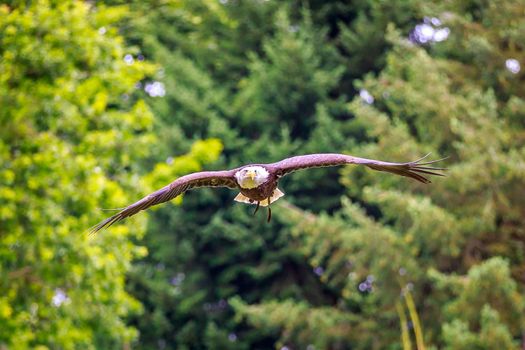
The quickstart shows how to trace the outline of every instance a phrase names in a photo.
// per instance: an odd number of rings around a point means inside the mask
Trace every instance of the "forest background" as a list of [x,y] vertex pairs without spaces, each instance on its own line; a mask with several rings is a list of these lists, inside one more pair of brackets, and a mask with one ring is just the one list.
[[[510,349],[525,348],[525,53],[525,4],[524,0],[374,1],[269,0],[13,1],[0,3],[0,349]],[[89,237],[86,230],[111,213],[99,208],[119,208],[189,172],[233,167],[252,162],[273,162],[288,156],[316,152],[340,152],[390,161],[410,161],[432,151],[432,158],[446,157],[447,175],[426,186],[407,179],[352,166],[299,172],[281,180],[285,197],[275,204],[273,221],[267,225],[265,215],[252,216],[253,208],[233,202],[234,191],[204,188]]]

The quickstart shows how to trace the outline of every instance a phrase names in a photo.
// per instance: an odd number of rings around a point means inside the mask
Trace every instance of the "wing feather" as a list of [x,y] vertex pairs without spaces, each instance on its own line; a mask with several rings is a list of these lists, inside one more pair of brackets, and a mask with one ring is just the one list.
[[278,175],[283,176],[297,170],[311,168],[335,166],[349,164],[355,164],[364,165],[374,170],[388,172],[402,176],[409,177],[426,184],[432,182],[421,174],[440,176],[445,176],[437,171],[447,170],[445,168],[426,166],[446,159],[446,158],[425,162],[420,162],[427,158],[429,154],[421,158],[411,162],[400,163],[388,162],[351,156],[349,155],[329,153],[319,154],[314,154],[291,157],[275,163],[269,164],[268,167],[275,171]]
[[177,179],[170,184],[150,194],[120,211],[116,214],[108,218],[94,226],[89,230],[90,234],[94,234],[104,228],[106,228],[126,218],[134,215],[141,211],[153,206],[169,201],[180,195],[190,189],[202,187],[220,187],[237,188],[237,183],[234,176],[235,170],[227,171],[215,171],[199,172],[183,176]]

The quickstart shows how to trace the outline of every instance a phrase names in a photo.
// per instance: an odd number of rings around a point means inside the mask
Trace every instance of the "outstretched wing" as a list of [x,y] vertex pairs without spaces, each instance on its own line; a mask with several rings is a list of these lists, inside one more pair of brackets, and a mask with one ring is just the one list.
[[157,191],[126,207],[123,210],[101,222],[90,229],[90,234],[93,234],[120,221],[152,206],[169,201],[190,189],[201,187],[222,187],[235,188],[238,186],[234,176],[235,170],[227,171],[211,171],[194,173],[180,177],[170,184]]
[[427,166],[444,159],[422,162],[429,154],[422,158],[411,162],[399,163],[386,162],[340,154],[314,154],[291,157],[275,163],[266,165],[280,176],[283,176],[297,170],[309,168],[334,166],[348,164],[357,164],[364,165],[375,170],[388,172],[403,176],[409,177],[424,183],[432,182],[421,174],[443,176],[445,175],[434,171],[447,170],[443,168]]

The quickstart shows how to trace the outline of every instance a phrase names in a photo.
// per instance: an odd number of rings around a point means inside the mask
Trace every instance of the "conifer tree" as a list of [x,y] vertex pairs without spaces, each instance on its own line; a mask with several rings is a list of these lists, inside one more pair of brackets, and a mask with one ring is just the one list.
[[411,160],[430,152],[437,158],[447,156],[448,178],[435,180],[430,187],[360,168],[310,170],[292,175],[281,182],[286,195],[271,225],[263,225],[263,218],[252,217],[247,206],[232,204],[233,192],[204,190],[186,195],[181,210],[163,209],[154,213],[145,243],[153,253],[136,265],[130,279],[130,292],[144,302],[145,317],[130,320],[141,330],[143,348],[169,347],[188,348],[268,348],[273,347],[354,349],[409,348],[490,348],[498,344],[505,348],[517,348],[523,333],[523,209],[523,71],[523,21],[512,14],[524,12],[521,1],[388,2],[360,1],[223,1],[202,0],[167,2],[131,2],[132,15],[122,33],[149,60],[157,62],[164,72],[145,83],[164,83],[165,97],[144,96],[160,121],[155,127],[160,140],[156,161],[167,159],[173,150],[186,151],[193,140],[206,136],[222,139],[225,151],[214,168],[233,167],[243,163],[274,161],[295,153],[341,152],[388,160]]
[[[336,301],[331,303],[334,317],[342,312],[350,312],[356,321],[346,321],[349,332],[319,332],[333,337],[321,337],[315,325],[303,322],[320,310],[316,305],[291,304],[289,300],[249,305],[235,298],[236,311],[254,325],[262,327],[278,327],[281,331],[280,343],[293,348],[314,344],[321,348],[383,348],[398,341],[405,349],[415,344],[418,349],[431,345],[453,348],[500,348],[517,349],[522,341],[524,301],[517,281],[524,262],[511,246],[522,246],[521,234],[511,228],[521,220],[515,214],[524,204],[515,195],[523,185],[523,160],[515,157],[524,151],[513,119],[506,106],[522,99],[514,86],[512,72],[496,73],[510,68],[501,58],[499,66],[489,64],[485,83],[480,85],[478,78],[484,74],[474,74],[454,56],[447,56],[438,46],[422,47],[422,40],[410,40],[391,28],[389,38],[393,48],[386,57],[387,64],[379,75],[369,75],[355,85],[362,93],[348,106],[355,116],[355,127],[366,132],[368,140],[348,150],[369,157],[391,159],[414,157],[413,150],[433,151],[436,155],[450,154],[448,177],[425,187],[381,174],[349,167],[342,171],[342,179],[354,201],[363,204],[372,217],[352,206],[351,215],[339,217],[314,217],[303,212],[291,226],[303,245],[305,256],[320,273],[320,280],[336,294]],[[489,80],[490,75],[504,74],[509,81],[508,90],[501,88],[499,80]],[[464,23],[460,16],[437,26],[449,25],[455,29]],[[302,316],[283,318],[286,309],[294,310],[299,307]],[[391,238],[376,239],[378,230],[388,230]],[[487,41],[494,40],[492,31],[478,34]],[[390,325],[395,324],[399,327],[397,333]],[[487,58],[499,56],[487,52]],[[408,319],[412,328],[404,327]],[[372,225],[374,216],[379,222]]]

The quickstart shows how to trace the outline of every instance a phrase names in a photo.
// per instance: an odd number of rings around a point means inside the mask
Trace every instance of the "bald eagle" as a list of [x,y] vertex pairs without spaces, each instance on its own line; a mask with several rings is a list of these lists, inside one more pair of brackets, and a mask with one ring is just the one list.
[[124,208],[116,214],[99,223],[90,229],[90,233],[95,233],[120,221],[152,206],[169,201],[191,189],[202,187],[224,187],[241,190],[234,200],[238,202],[256,205],[255,214],[260,206],[268,207],[268,222],[271,218],[270,204],[285,195],[277,186],[280,178],[294,171],[301,169],[336,166],[347,164],[353,164],[364,165],[374,170],[387,172],[411,178],[425,184],[431,183],[421,174],[445,176],[435,171],[447,170],[443,168],[428,166],[444,159],[422,162],[428,155],[412,162],[400,163],[386,162],[341,154],[327,153],[324,154],[313,154],[290,157],[275,163],[265,164],[249,164],[234,169],[221,171],[206,171],[193,173],[180,177],[168,185],[150,194],[136,202]]

